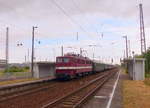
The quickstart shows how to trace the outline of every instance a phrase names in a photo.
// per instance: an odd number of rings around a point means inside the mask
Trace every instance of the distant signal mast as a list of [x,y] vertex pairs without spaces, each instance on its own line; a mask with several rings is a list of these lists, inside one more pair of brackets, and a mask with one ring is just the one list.
[[145,33],[144,22],[143,13],[143,9],[142,4],[139,4],[140,14],[140,31],[141,45],[141,54],[146,52],[146,46]]

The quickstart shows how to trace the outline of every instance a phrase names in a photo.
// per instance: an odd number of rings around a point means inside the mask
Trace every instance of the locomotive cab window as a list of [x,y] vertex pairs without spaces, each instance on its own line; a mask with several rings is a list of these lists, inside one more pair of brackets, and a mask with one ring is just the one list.
[[60,63],[63,61],[62,58],[57,58],[57,62]]
[[64,63],[68,63],[69,62],[69,58],[64,58],[63,61]]
[[57,58],[57,62],[60,63],[68,63],[69,62],[69,58]]

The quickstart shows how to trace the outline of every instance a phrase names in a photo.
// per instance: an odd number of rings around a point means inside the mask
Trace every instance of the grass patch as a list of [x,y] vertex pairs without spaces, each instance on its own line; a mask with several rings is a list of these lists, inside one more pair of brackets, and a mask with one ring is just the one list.
[[6,70],[3,72],[13,72],[11,73],[16,72],[29,72],[29,67],[19,67],[14,66],[10,67]]
[[2,81],[1,80],[0,85],[5,85],[17,83],[25,82],[35,80],[39,80],[34,78],[30,78],[28,79],[22,79],[16,80],[6,81]]
[[150,97],[150,86],[145,85],[144,81],[137,81],[125,80],[127,81],[123,81],[123,108],[150,108],[150,101],[149,103]]
[[31,72],[15,72],[13,73],[12,74],[12,75],[17,77],[20,76],[31,76]]
[[146,78],[150,78],[150,74],[148,73],[146,73],[145,76]]
[[0,76],[1,78],[4,74],[4,72],[2,71],[0,71]]
[[149,86],[150,86],[150,78],[146,78],[144,81],[145,84]]
[[9,75],[11,78],[11,76],[14,77],[27,77],[31,76],[31,72],[6,72],[8,73],[4,72],[0,72],[0,77],[4,77]]
[[121,74],[127,74],[126,69],[122,69]]

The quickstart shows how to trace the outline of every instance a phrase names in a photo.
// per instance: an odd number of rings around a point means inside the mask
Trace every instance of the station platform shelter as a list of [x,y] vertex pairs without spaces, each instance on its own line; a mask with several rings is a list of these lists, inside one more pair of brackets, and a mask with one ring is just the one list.
[[55,63],[53,62],[35,62],[34,65],[34,70],[33,77],[36,78],[52,77],[55,77]]
[[145,78],[145,59],[143,58],[130,58],[128,59],[124,59],[124,63],[129,75],[132,80],[144,80]]

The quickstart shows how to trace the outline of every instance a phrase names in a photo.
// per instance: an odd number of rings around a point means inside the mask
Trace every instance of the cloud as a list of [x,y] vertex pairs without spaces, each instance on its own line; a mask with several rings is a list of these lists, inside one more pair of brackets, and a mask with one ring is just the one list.
[[[135,17],[136,13],[138,13],[138,4],[142,1],[132,0],[109,0],[43,0],[10,0],[0,0],[1,5],[0,10],[3,14],[10,14],[11,12],[17,15],[13,15],[19,17],[17,16],[28,18],[32,18],[36,20],[36,19],[43,18],[50,16],[53,17],[53,16],[57,17],[58,16],[56,15],[61,16],[63,15],[59,13],[61,13],[55,4],[55,3],[59,5],[63,9],[68,11],[69,15],[73,16],[81,14],[89,14],[91,15],[97,13],[101,15],[102,14],[109,16],[120,17]],[[148,16],[150,16],[149,15],[148,11],[150,7],[149,8],[150,3],[149,0],[143,0],[142,2],[144,6],[145,15]]]
[[[40,47],[41,53],[36,53],[38,58],[46,59],[45,57],[49,58],[61,54],[60,51],[55,50],[55,54],[52,53],[52,48],[56,49],[63,44],[67,46],[77,46],[78,48],[75,52],[79,52],[79,48],[85,45],[89,44],[100,44],[104,47],[96,49],[102,52],[95,51],[95,56],[101,56],[105,58],[107,57],[112,58],[110,57],[118,58],[123,55],[124,45],[124,40],[120,37],[123,35],[128,35],[128,37],[131,41],[131,48],[138,53],[140,52],[139,47],[140,47],[139,36],[139,9],[138,4],[142,1],[132,0],[72,0],[0,0],[1,7],[0,8],[0,29],[1,35],[0,37],[2,41],[1,44],[2,52],[4,52],[5,44],[5,34],[6,30],[5,29],[8,25],[10,29],[10,45],[15,48],[10,49],[10,55],[11,61],[15,61],[19,62],[24,60],[25,51],[30,45],[32,32],[32,26],[38,26],[35,32],[36,39],[43,39],[49,42],[42,44],[41,49]],[[148,45],[150,40],[148,36],[150,34],[149,30],[150,20],[149,22],[150,16],[149,12],[150,8],[150,0],[142,0],[143,5],[144,15],[146,31],[146,37]],[[21,42],[25,42],[25,48],[20,49],[15,46],[18,41]],[[79,32],[80,38],[79,42],[75,42],[73,36],[76,36],[76,32]],[[87,49],[91,58],[93,53],[92,48],[87,48]],[[49,44],[52,46],[49,50],[45,50]],[[54,1],[60,6],[62,10],[55,5]],[[101,38],[101,32],[104,32],[104,38]],[[117,42],[117,44],[111,45],[109,44],[113,42]],[[61,11],[64,9],[65,13]],[[109,55],[113,53],[115,55]],[[97,33],[98,30],[99,36]],[[103,27],[101,26],[103,23]],[[52,40],[56,42],[52,42]],[[42,47],[46,47],[45,49]]]

